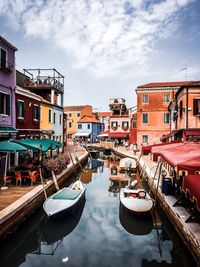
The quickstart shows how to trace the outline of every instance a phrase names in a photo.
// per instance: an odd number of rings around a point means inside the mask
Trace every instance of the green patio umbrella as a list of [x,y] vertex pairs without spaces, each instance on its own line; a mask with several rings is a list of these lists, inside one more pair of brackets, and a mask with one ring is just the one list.
[[46,143],[42,142],[42,139],[21,139],[19,140],[15,140],[16,143],[21,144],[21,145],[27,147],[25,148],[30,149],[34,151],[35,152],[39,152],[41,149],[42,147],[42,152],[46,152],[48,151],[50,147],[50,143]]
[[1,141],[0,144],[0,152],[5,152],[6,154],[5,168],[4,175],[4,188],[1,189],[6,189],[6,178],[8,158],[8,154],[10,153],[21,152],[26,152],[27,150],[27,148],[21,145],[14,142],[8,141],[9,140],[5,141]]

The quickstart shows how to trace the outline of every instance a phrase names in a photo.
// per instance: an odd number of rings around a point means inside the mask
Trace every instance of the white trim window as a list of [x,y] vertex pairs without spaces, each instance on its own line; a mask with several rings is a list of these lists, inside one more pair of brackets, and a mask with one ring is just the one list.
[[6,94],[2,92],[0,92],[0,114],[5,115],[10,115],[10,95],[8,94]]
[[148,135],[142,135],[142,143],[148,143]]
[[170,119],[170,117],[169,113],[164,113],[164,123],[168,124]]
[[25,104],[23,100],[17,100],[17,111],[18,119],[24,119],[25,108]]
[[33,117],[34,121],[38,121],[40,118],[40,107],[38,105],[34,104],[33,109]]
[[52,121],[52,111],[53,110],[49,109],[48,116],[48,122],[51,123]]
[[169,103],[170,101],[170,94],[163,94],[163,103]]
[[149,95],[147,94],[143,94],[142,97],[142,103],[149,103]]
[[5,48],[0,47],[0,67],[5,68],[8,66],[7,55],[8,54],[7,50],[3,49]]
[[142,122],[143,124],[147,124],[148,122],[148,113],[142,113]]

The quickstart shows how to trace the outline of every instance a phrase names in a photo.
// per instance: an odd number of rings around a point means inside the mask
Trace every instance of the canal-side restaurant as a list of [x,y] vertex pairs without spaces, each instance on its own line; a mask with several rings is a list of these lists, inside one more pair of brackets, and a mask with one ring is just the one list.
[[[155,201],[162,209],[172,224],[175,230],[189,250],[198,264],[200,257],[200,244],[199,203],[199,186],[196,182],[199,177],[197,173],[200,169],[199,162],[199,148],[197,143],[182,143],[166,144],[144,147],[142,151],[136,153],[128,148],[122,146],[114,147],[113,144],[105,144],[99,143],[92,146],[98,149],[106,148],[110,147],[114,154],[120,157],[131,157],[137,161],[139,174],[141,179],[146,180],[150,189],[153,194]],[[27,217],[41,206],[45,198],[44,187],[48,196],[55,191],[55,186],[54,181],[47,179],[43,185],[40,180],[27,186],[18,184],[13,186],[8,185],[8,189],[0,191],[1,206],[0,215],[1,230],[0,235],[3,237],[11,232]],[[69,148],[68,153],[72,156],[66,170],[57,176],[58,185],[61,185],[74,174],[74,169],[81,169],[83,165],[87,162],[89,154],[86,149],[78,146]]]

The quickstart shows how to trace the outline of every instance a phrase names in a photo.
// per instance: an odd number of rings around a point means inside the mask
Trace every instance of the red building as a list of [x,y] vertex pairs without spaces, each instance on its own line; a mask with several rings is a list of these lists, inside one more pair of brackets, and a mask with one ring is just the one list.
[[42,97],[35,94],[26,89],[23,88],[17,85],[21,85],[20,81],[24,79],[24,74],[23,74],[18,71],[16,73],[17,81],[16,92],[15,90],[16,96],[16,128],[18,132],[17,135],[18,138],[40,138],[40,103],[42,99]]
[[186,81],[188,82],[182,81],[184,82],[170,82],[150,83],[143,85],[138,86],[136,90],[137,98],[137,140],[138,148],[141,148],[142,145],[160,143],[160,138],[170,132],[170,116],[168,108],[169,104],[174,98],[176,93],[180,87],[188,84],[192,82]]

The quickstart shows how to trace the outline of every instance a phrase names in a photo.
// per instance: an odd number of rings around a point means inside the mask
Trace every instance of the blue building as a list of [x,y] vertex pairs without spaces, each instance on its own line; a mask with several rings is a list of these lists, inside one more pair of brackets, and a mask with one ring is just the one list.
[[83,139],[82,140],[91,142],[91,143],[96,141],[97,136],[103,131],[103,124],[94,116],[96,115],[90,116],[84,115],[77,123],[77,132],[74,136],[74,137],[79,138]]

